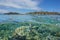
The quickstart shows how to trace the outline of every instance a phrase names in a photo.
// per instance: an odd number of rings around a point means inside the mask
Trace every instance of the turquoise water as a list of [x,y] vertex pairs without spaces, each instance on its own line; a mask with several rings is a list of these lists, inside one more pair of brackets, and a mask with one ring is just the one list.
[[[31,15],[0,15],[0,22],[7,22],[8,21],[9,22],[9,21],[17,21],[18,22],[30,21],[31,20],[31,21],[35,21],[36,22],[36,20],[37,20],[37,22],[40,22],[40,23],[49,23],[49,22],[52,22],[52,23],[60,23],[60,16],[59,15],[35,15],[34,17],[33,15],[31,16]],[[38,18],[38,19],[37,19]],[[34,19],[34,20],[33,19]],[[36,20],[35,20],[36,19]]]
[[23,21],[30,20],[31,18],[31,16],[27,15],[0,15],[0,22],[7,21],[20,21],[18,22]]
[[45,23],[49,24],[50,23],[56,23],[57,24],[58,23],[59,25],[60,21],[60,16],[58,15],[38,15],[40,16],[36,15],[38,16],[34,16],[34,19],[38,22],[43,23],[41,24]]
[[[51,40],[54,38],[54,40],[57,39],[57,38],[54,37],[60,37],[60,31],[59,30],[60,30],[60,16],[57,15],[0,15],[0,22],[1,24],[0,24],[0,40],[13,40],[14,39],[15,40],[16,39],[17,40],[17,37],[18,39],[21,39],[22,36],[24,40],[24,36],[26,40],[31,40],[32,38],[38,40],[38,39],[41,40],[42,39],[42,40],[46,40],[47,37],[47,40],[48,40],[49,36]],[[6,22],[5,24],[4,22]],[[28,37],[27,35],[29,35]],[[17,23],[14,23],[17,22]],[[26,34],[28,34],[26,35]],[[31,38],[31,37],[33,37]],[[37,37],[39,37],[37,38]],[[12,22],[12,23],[11,23]],[[58,33],[58,34],[57,34]],[[34,35],[33,35],[34,34]],[[28,39],[29,38],[29,39]]]

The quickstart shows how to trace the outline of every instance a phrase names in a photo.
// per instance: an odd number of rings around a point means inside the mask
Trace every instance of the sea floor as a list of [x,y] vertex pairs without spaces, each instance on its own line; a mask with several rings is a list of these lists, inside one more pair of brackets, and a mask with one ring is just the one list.
[[[30,16],[33,17],[29,19],[27,18],[23,21],[22,22],[19,18],[20,21],[13,21],[7,20],[9,21],[4,20],[6,21],[1,21],[0,24],[0,40],[60,40],[60,19],[59,21],[60,17],[59,15],[58,18],[57,15],[56,17],[55,17],[53,16],[54,17],[49,17],[45,16],[47,17],[43,16],[44,17],[40,16],[32,16],[34,17]],[[5,18],[0,18],[0,19],[4,19]],[[56,19],[56,18],[57,17],[57,18],[59,19]],[[15,18],[14,16],[13,18]],[[22,17],[21,19],[23,19]],[[17,20],[18,20],[18,19],[17,18]],[[31,21],[31,19],[32,19],[32,20]]]

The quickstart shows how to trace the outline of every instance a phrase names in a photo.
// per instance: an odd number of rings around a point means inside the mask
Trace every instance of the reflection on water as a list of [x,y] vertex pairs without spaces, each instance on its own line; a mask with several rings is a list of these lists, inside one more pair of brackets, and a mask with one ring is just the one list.
[[40,16],[36,15],[33,17],[34,20],[43,24],[45,23],[49,24],[47,23],[57,23],[55,24],[60,23],[60,16],[56,15],[38,15]]
[[31,16],[27,15],[0,15],[0,21],[24,21],[32,19],[31,18]]
[[[58,15],[34,15],[36,16],[30,15],[0,15],[0,22],[11,21],[15,21],[19,22],[30,21],[28,20],[36,21],[37,20],[37,22],[44,23],[55,22],[60,23],[60,16]],[[36,19],[36,20],[32,20],[34,19]]]

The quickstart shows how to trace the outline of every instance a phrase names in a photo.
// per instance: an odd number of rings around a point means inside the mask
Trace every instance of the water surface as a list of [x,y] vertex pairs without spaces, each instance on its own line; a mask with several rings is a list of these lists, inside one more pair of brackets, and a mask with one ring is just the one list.
[[[58,15],[34,15],[36,16],[30,15],[0,15],[0,22],[5,22],[9,21],[7,22],[12,21],[16,21],[21,22],[28,21],[33,20],[31,21],[36,21],[36,19],[39,20],[41,20],[36,22],[48,23],[50,22],[57,23],[55,22],[60,23],[60,16]],[[32,19],[35,18],[34,20]]]

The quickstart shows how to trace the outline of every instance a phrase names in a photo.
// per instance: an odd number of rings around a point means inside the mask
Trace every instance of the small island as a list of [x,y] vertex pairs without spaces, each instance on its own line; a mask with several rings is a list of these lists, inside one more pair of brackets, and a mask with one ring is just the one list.
[[[60,15],[60,13],[59,12],[29,12],[29,13],[24,13],[24,14],[21,13],[17,13],[17,12],[9,12],[9,13],[3,13],[2,15]],[[0,15],[1,15],[1,14]]]
[[58,12],[30,12],[25,14],[30,14],[37,15],[35,14],[42,15],[60,15],[60,13]]
[[11,12],[7,13],[2,14],[4,15],[23,15],[23,14],[15,12]]

